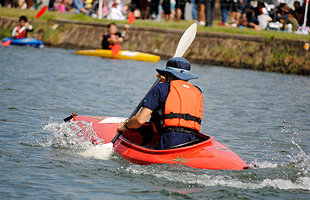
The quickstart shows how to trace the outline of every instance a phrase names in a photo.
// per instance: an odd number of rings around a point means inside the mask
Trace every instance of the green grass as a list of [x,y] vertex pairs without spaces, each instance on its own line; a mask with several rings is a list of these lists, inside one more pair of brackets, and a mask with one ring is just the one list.
[[[297,39],[310,41],[310,36],[308,35],[289,34],[289,33],[273,31],[257,31],[252,29],[244,28],[243,29],[230,27],[218,26],[219,21],[213,21],[213,27],[208,27],[198,26],[198,30],[201,31],[221,33],[242,34],[249,35],[266,37],[269,41],[277,38],[288,39]],[[45,21],[52,20],[61,19],[74,20],[86,22],[101,22],[108,23],[112,20],[101,19],[103,20],[92,18],[83,14],[75,14],[67,13],[53,12],[47,11],[44,15],[39,18],[39,20],[47,20]],[[168,28],[185,29],[193,23],[190,21],[186,21],[176,22],[172,21],[167,22],[163,21],[157,22],[159,21],[154,21],[142,20],[136,19],[134,23],[130,26],[156,27],[164,28]],[[38,11],[36,10],[23,10],[12,8],[8,8],[0,7],[0,16],[15,17],[17,18],[21,15],[25,15],[31,20],[35,16]],[[128,21],[115,21],[119,24],[126,24]]]
[[10,37],[11,35],[12,29],[9,27],[6,28],[8,29],[0,29],[0,38]]

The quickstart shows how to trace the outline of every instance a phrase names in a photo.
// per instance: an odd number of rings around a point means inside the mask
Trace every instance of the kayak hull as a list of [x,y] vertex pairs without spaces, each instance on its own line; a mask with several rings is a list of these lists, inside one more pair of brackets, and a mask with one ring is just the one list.
[[9,38],[11,37],[7,37],[3,39],[2,42],[7,42],[5,41],[11,40],[11,41],[10,45],[23,46],[29,46],[41,48],[44,47],[44,43],[41,41],[34,38],[30,38],[14,39]]
[[124,50],[120,50],[117,55],[113,55],[111,50],[99,49],[95,49],[97,50],[80,50],[76,52],[76,54],[81,55],[91,56],[95,56],[104,58],[123,59],[128,59],[140,61],[153,62],[158,62],[160,58],[161,57],[156,55],[145,53],[137,52]]
[[[125,159],[134,164],[144,165],[165,163],[170,164],[180,164],[195,168],[218,170],[242,170],[247,168],[247,164],[235,153],[231,149],[216,141],[213,136],[202,133],[197,134],[196,137],[202,140],[197,143],[181,147],[163,150],[156,150],[148,147],[140,146],[142,142],[143,138],[139,132],[139,130],[130,130],[125,132],[124,132],[114,144],[115,151]],[[117,133],[117,126],[120,121],[124,121],[125,118],[91,116],[90,116],[75,116],[72,121],[84,121],[92,124],[94,130],[100,139],[104,139],[104,143],[109,143]],[[157,144],[159,137],[159,135],[155,135],[150,144]]]
[[142,147],[134,144],[128,141],[124,137],[120,137],[120,139],[115,142],[114,146],[116,151],[125,159],[132,163],[142,165],[166,163],[169,164],[182,164],[191,167],[196,168],[218,170],[242,170],[246,168],[246,163],[237,155],[228,148],[220,143],[214,140],[213,136],[208,140],[195,145],[190,146],[176,149],[160,150],[155,150]]

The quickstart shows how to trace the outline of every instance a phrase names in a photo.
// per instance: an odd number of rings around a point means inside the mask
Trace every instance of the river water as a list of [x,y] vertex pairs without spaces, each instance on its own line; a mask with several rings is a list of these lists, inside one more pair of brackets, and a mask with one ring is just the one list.
[[131,164],[115,153],[108,160],[80,154],[91,146],[77,146],[64,142],[61,146],[54,143],[55,132],[66,125],[61,120],[73,112],[83,115],[94,115],[128,117],[155,80],[155,68],[163,68],[167,60],[162,60],[157,63],[138,62],[129,60],[114,60],[75,55],[74,51],[54,48],[34,49],[36,48],[0,47],[0,128],[0,199],[181,199],[310,199],[310,81],[309,77],[233,69],[213,66],[192,65],[192,73],[199,76],[199,79],[191,81],[202,89],[204,96],[204,116],[202,124],[202,131],[214,136],[216,140],[230,148],[248,163],[256,164],[259,168],[242,171],[212,170],[195,169],[179,165],[168,164],[141,166]]

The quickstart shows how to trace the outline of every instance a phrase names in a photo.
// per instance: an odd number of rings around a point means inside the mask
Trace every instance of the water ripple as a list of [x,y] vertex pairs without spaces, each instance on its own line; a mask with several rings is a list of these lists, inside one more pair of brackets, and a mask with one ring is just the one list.
[[202,122],[202,131],[214,136],[216,140],[230,148],[248,163],[259,167],[245,171],[207,170],[195,169],[177,165],[159,165],[139,166],[129,163],[116,153],[111,151],[106,158],[106,150],[92,143],[92,137],[97,137],[90,124],[85,124],[86,129],[72,131],[73,123],[63,123],[62,119],[73,112],[83,115],[96,115],[126,117],[130,114],[155,80],[156,68],[164,68],[166,61],[162,60],[157,63],[138,62],[130,60],[113,60],[75,55],[73,50],[50,48],[41,49],[10,47],[6,48],[0,46],[1,53],[0,84],[0,166],[1,174],[0,183],[2,188],[0,195],[3,199],[14,199],[34,197],[58,199],[151,199],[308,199],[310,192],[310,155],[310,127],[310,79],[307,77],[201,65],[192,64],[192,73],[199,76],[199,79],[190,81],[202,89],[204,96],[204,116]]

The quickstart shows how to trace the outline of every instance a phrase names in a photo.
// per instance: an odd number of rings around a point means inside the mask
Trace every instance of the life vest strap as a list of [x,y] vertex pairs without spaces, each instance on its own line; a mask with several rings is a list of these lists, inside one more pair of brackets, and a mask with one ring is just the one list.
[[196,130],[184,127],[165,127],[164,126],[163,131],[167,133],[168,132],[176,132],[189,133],[195,135],[199,132]]
[[201,124],[201,119],[197,117],[193,116],[189,114],[173,113],[172,112],[169,114],[164,114],[163,117],[165,119],[169,119],[178,118],[186,120],[194,121],[198,123],[199,124]]

